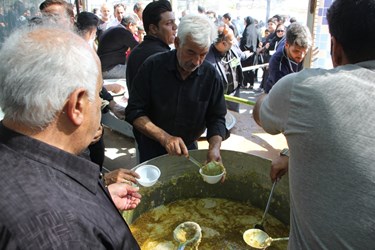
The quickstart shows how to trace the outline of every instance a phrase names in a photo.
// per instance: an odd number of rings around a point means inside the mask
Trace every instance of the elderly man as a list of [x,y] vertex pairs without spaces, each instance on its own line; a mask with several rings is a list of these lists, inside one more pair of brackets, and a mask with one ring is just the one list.
[[289,168],[272,167],[270,176],[274,180],[280,177],[289,169],[290,199],[290,219],[291,229],[288,249],[373,249],[375,245],[375,177],[374,164],[375,160],[374,147],[375,115],[373,111],[375,107],[374,97],[375,89],[375,51],[373,47],[375,36],[375,10],[375,0],[335,0],[327,12],[327,18],[331,39],[331,56],[334,69],[306,69],[298,73],[290,74],[280,79],[268,94],[259,99],[254,109],[254,119],[268,132],[274,134],[283,133],[286,137],[290,150]]
[[129,102],[126,108],[126,120],[133,125],[141,162],[164,154],[188,156],[188,150],[197,148],[196,141],[207,128],[207,137],[209,145],[207,161],[221,161],[220,149],[222,140],[230,136],[225,126],[225,118],[226,110],[223,85],[220,77],[213,66],[204,60],[211,44],[217,35],[217,31],[206,15],[187,15],[181,19],[175,44],[176,50],[159,54],[149,57],[141,67],[136,76],[130,94]]
[[[228,25],[225,24],[218,27],[218,37],[215,42],[211,46],[209,52],[206,58],[207,62],[208,61],[216,68],[222,79],[224,84],[224,90],[226,94],[235,96],[240,97],[240,86],[242,85],[244,77],[242,69],[241,62],[247,59],[250,55],[249,51],[242,52],[238,46],[236,42],[236,38],[233,31]],[[239,103],[227,102],[228,109],[234,111],[239,112]]]
[[126,73],[127,86],[130,92],[132,87],[134,78],[140,67],[148,57],[157,53],[169,51],[170,49],[169,45],[174,43],[177,31],[177,26],[175,23],[175,19],[170,2],[166,0],[162,0],[149,3],[143,11],[143,21],[145,30],[147,35],[144,37],[144,41],[139,45],[133,49],[128,59]]
[[269,62],[269,74],[264,87],[265,93],[268,93],[278,80],[288,74],[301,71],[303,68],[303,61],[309,49],[312,45],[312,41],[311,34],[309,28],[299,23],[293,23],[288,27],[285,40],[283,43],[280,43],[279,48],[272,56]]
[[105,187],[100,179],[99,167],[86,159],[78,156],[93,140],[99,128],[101,99],[99,98],[102,82],[100,63],[95,53],[85,41],[72,32],[65,29],[38,26],[30,30],[22,29],[10,36],[0,51],[0,107],[4,113],[4,118],[0,125],[0,186],[0,233],[0,249],[140,249],[118,210],[131,209],[138,205],[140,196],[137,192],[138,188],[121,183],[113,184]]
[[121,23],[114,27],[107,29],[101,36],[99,43],[97,52],[102,64],[103,77],[104,79],[121,78],[125,78],[126,66],[126,55],[127,51],[133,49],[138,43],[135,38],[131,30],[127,28],[131,26],[136,28],[136,21],[130,16],[122,18]]

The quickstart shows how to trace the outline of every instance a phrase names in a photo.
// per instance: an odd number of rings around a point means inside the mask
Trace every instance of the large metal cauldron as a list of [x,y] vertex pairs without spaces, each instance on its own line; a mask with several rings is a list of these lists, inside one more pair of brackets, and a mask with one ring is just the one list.
[[[212,185],[204,182],[198,172],[198,167],[189,161],[184,157],[170,156],[166,155],[155,158],[136,166],[134,169],[142,165],[147,164],[155,165],[161,169],[161,176],[158,182],[154,186],[146,188],[141,188],[142,201],[136,209],[130,212],[125,212],[124,216],[130,224],[141,214],[148,210],[160,205],[169,203],[177,200],[189,198],[205,198],[209,197],[229,199],[239,201],[248,202],[264,211],[272,184],[269,175],[271,163],[269,160],[252,155],[244,153],[226,150],[222,150],[221,155],[227,171],[227,177],[226,182]],[[289,225],[289,200],[288,179],[285,175],[276,186],[269,212],[271,214],[286,225]],[[207,150],[193,150],[190,153],[194,158],[203,163],[206,158]]]

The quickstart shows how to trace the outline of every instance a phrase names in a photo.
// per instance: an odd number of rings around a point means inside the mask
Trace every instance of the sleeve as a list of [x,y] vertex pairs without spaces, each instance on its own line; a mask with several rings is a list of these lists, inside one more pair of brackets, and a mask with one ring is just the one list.
[[226,140],[230,134],[226,127],[225,114],[226,116],[227,110],[226,105],[224,97],[224,89],[221,78],[215,70],[214,86],[212,96],[210,101],[206,118],[207,136],[207,140],[213,136],[217,135],[221,136],[223,140]]
[[291,105],[290,103],[295,74],[290,74],[279,81],[272,89],[269,94],[265,97],[263,102],[260,108],[260,121],[264,130],[271,134],[275,134],[282,133],[285,131],[289,116],[290,109]]
[[113,96],[109,93],[105,87],[103,86],[100,94],[101,98],[110,102],[111,101],[113,100]]
[[269,74],[266,83],[266,92],[270,92],[269,91],[276,83],[279,80],[286,75],[289,74],[286,64],[281,62],[282,58],[282,51],[279,51],[273,55],[270,60],[269,65]]
[[131,124],[139,117],[143,116],[147,116],[147,111],[149,107],[150,93],[150,85],[151,72],[150,74],[151,66],[150,68],[151,63],[150,60],[146,60],[142,65],[138,71],[133,81],[131,91],[130,89],[128,104],[125,110],[125,120]]

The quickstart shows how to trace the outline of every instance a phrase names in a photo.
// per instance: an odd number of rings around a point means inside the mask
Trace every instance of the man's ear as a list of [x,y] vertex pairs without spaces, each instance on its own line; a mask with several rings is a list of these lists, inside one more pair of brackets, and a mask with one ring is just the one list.
[[156,25],[152,24],[150,24],[149,27],[149,31],[152,35],[156,35],[158,31],[158,27]]
[[333,65],[333,67],[337,67],[338,66],[343,65],[344,57],[342,45],[337,41],[335,37],[332,36],[331,39],[331,58]]
[[180,42],[179,38],[177,37],[176,36],[174,42],[175,48],[179,48]]
[[74,125],[79,126],[82,124],[84,117],[84,113],[88,100],[87,93],[86,95],[86,90],[82,88],[78,88],[80,89],[77,89],[70,95],[68,100],[65,106],[65,111],[68,117]]

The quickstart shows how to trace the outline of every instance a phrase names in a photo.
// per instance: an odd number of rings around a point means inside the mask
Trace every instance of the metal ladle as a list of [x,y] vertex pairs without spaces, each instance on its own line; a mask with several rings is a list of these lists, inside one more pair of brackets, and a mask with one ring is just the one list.
[[278,241],[289,240],[289,237],[276,238],[272,238],[265,232],[259,229],[249,229],[244,232],[243,237],[243,238],[247,245],[248,245],[254,248],[260,249],[264,249],[270,246],[273,241]]
[[275,180],[272,186],[268,200],[266,206],[264,213],[260,222],[260,223],[255,225],[254,228],[259,229],[263,231],[265,231],[263,225],[263,224],[265,220],[266,215],[268,211],[272,197],[275,186],[276,186],[277,180]]
[[200,242],[202,236],[201,227],[195,222],[190,221],[186,221],[178,225],[173,231],[174,239],[180,243],[177,249],[178,250],[183,250],[187,244],[193,244],[198,245]]
[[187,160],[189,160],[193,163],[200,168],[204,166],[200,163],[194,158],[189,155],[187,158],[189,159]]

